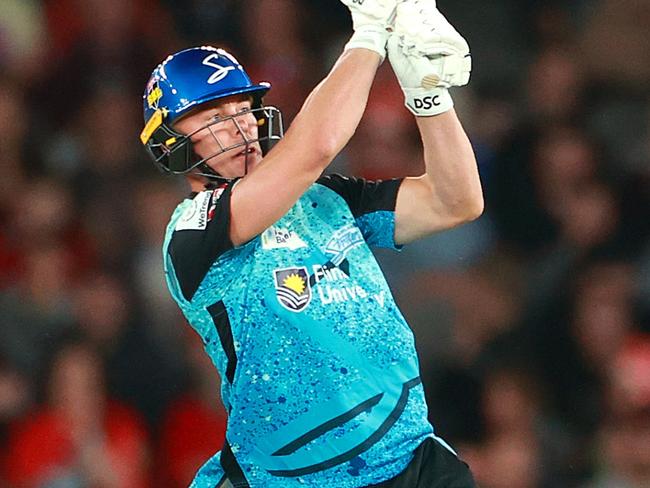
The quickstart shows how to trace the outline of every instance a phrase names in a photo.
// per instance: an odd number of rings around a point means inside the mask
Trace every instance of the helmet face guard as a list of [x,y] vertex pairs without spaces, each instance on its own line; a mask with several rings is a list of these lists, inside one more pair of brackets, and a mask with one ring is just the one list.
[[[239,62],[225,50],[207,46],[183,50],[170,56],[154,70],[147,84],[143,98],[145,126],[140,136],[141,141],[157,167],[165,173],[182,174],[197,172],[211,178],[219,176],[205,164],[211,158],[240,146],[248,148],[251,144],[259,143],[264,154],[269,150],[272,144],[283,137],[283,123],[280,111],[274,107],[262,106],[262,97],[270,88],[270,83],[253,84]],[[239,94],[249,94],[252,100],[252,109],[232,116],[215,118],[192,134],[182,134],[173,129],[174,122],[204,103]],[[210,130],[220,149],[216,153],[202,159],[196,156],[190,136],[202,130]],[[222,123],[235,124],[243,140],[226,148],[214,133],[215,126]],[[258,126],[258,138],[252,139],[246,136],[237,119],[250,113],[254,116]]]
[[[181,134],[164,123],[157,126],[148,138],[145,147],[158,169],[165,173],[176,174],[185,174],[192,172],[208,177],[213,178],[217,175],[205,166],[209,160],[224,153],[241,147],[248,155],[248,148],[255,143],[259,144],[263,154],[267,153],[273,145],[284,136],[282,114],[276,107],[264,106],[237,113],[231,116],[223,117],[217,117],[189,134]],[[204,158],[198,157],[194,150],[191,137],[202,131],[208,131],[220,149],[214,153]],[[233,124],[241,138],[238,142],[227,145],[220,140],[215,131],[220,124]],[[247,116],[254,116],[258,127],[258,137],[250,138],[241,127],[240,119]]]

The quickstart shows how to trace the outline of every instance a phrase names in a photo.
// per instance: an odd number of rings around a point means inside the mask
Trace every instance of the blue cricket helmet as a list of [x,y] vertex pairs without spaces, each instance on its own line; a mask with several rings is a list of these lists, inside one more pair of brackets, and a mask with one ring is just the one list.
[[[250,94],[253,100],[253,109],[262,108],[262,97],[270,88],[270,84],[266,82],[254,84],[240,63],[225,50],[209,46],[202,46],[183,50],[170,56],[155,68],[146,86],[143,98],[144,118],[145,126],[139,137],[161,171],[179,174],[186,173],[200,164],[193,153],[191,141],[185,136],[173,130],[173,123],[192,109],[204,103],[237,94]],[[268,119],[268,113],[261,116]]]

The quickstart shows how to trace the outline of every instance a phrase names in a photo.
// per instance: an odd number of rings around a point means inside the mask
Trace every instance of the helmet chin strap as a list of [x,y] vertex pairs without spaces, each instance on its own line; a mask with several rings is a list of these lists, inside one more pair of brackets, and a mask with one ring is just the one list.
[[205,162],[204,162],[197,166],[200,175],[209,178],[223,178],[215,171]]
[[195,174],[203,177],[207,179],[207,180],[204,184],[205,189],[212,189],[217,185],[229,183],[234,179],[230,178],[226,178],[220,175],[215,171],[211,167],[205,163],[200,164],[202,165],[197,166]]
[[249,154],[250,154],[248,150],[250,144],[251,143],[247,142],[245,147],[246,149],[245,153],[244,166],[244,175],[242,176],[246,176],[248,174],[248,170]]

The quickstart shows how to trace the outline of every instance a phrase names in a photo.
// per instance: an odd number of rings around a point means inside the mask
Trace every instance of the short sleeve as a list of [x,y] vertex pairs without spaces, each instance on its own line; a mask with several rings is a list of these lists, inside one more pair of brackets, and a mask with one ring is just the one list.
[[190,301],[205,276],[214,262],[227,251],[234,248],[229,234],[230,216],[230,205],[231,193],[233,184],[229,183],[213,189],[206,190],[195,194],[191,201],[177,220],[173,232],[168,248],[169,258],[173,265],[174,271],[184,298]]
[[342,197],[348,205],[353,216],[367,243],[372,246],[400,249],[394,242],[395,221],[395,209],[398,190],[404,178],[371,181],[361,178],[348,177],[337,174],[322,176],[317,183],[326,186]]

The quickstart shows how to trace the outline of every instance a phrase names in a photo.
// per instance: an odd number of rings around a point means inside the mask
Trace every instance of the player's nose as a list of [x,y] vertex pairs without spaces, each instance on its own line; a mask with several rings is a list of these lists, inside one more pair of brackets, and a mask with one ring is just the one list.
[[252,118],[250,114],[244,114],[242,115],[237,115],[232,118],[230,122],[231,133],[236,136],[239,137],[249,138],[252,133]]

